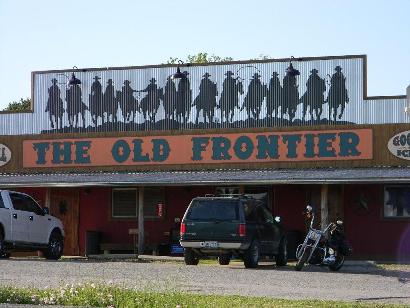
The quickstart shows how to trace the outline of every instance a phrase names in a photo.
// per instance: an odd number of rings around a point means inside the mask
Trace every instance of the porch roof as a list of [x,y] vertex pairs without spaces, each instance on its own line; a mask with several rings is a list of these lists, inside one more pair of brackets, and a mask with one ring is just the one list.
[[134,186],[138,185],[151,186],[214,185],[220,185],[233,184],[237,185],[288,184],[321,184],[325,183],[334,184],[375,183],[410,183],[410,167],[395,168],[391,167],[376,167],[378,168],[324,169],[268,169],[246,170],[233,169],[227,170],[181,171],[155,171],[133,172],[100,172],[78,173],[48,173],[26,174],[0,174],[0,187],[67,187],[90,186]]

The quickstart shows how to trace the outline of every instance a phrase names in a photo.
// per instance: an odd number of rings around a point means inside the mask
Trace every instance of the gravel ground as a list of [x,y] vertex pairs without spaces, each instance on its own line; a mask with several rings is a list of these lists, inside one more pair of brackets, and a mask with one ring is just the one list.
[[344,266],[340,272],[330,272],[325,268],[311,266],[304,268],[302,272],[296,272],[292,266],[277,268],[271,263],[263,263],[256,269],[245,269],[242,263],[236,262],[228,266],[210,265],[187,266],[180,263],[170,263],[158,262],[150,263],[94,261],[56,261],[17,259],[9,260],[0,260],[0,284],[21,287],[35,287],[39,288],[56,287],[71,283],[90,282],[112,283],[124,287],[153,290],[181,290],[198,293],[261,296],[291,299],[315,299],[357,301],[374,301],[382,303],[395,303],[410,304],[410,266],[405,266],[393,269],[383,269],[374,265],[360,266]]

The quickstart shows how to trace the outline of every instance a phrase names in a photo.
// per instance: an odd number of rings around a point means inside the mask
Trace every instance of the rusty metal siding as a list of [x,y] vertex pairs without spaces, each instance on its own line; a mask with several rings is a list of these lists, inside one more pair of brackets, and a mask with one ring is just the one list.
[[[289,119],[289,112],[281,118],[277,113],[285,108],[277,108],[271,117],[267,116],[268,105],[266,95],[260,103],[260,113],[255,117],[248,114],[244,104],[247,94],[251,92],[250,85],[256,74],[260,74],[260,82],[268,88],[273,73],[277,72],[280,83],[283,88],[286,69],[289,65],[289,60],[260,62],[227,63],[210,65],[181,66],[181,71],[187,71],[192,95],[190,104],[186,107],[189,111],[187,120],[172,120],[165,115],[164,100],[149,100],[146,107],[157,112],[155,119],[145,119],[141,109],[133,110],[131,121],[126,121],[120,102],[114,102],[115,115],[118,119],[117,123],[103,123],[102,117],[98,117],[95,124],[92,119],[90,98],[91,90],[96,75],[102,87],[102,94],[105,93],[108,80],[112,78],[115,91],[123,91],[124,81],[128,80],[132,89],[137,91],[146,89],[150,85],[150,81],[153,77],[158,88],[164,90],[168,75],[175,73],[176,67],[172,66],[145,67],[137,68],[93,69],[75,72],[77,78],[82,81],[81,87],[83,104],[89,109],[84,112],[84,122],[79,115],[78,127],[69,122],[67,111],[68,104],[66,100],[66,84],[72,71],[37,72],[33,74],[33,91],[34,113],[0,114],[0,135],[11,135],[73,132],[86,132],[172,130],[262,127],[305,126],[344,124],[370,124],[409,123],[410,119],[404,112],[406,98],[365,99],[363,94],[366,93],[364,76],[365,58],[360,56],[344,57],[319,58],[292,62],[295,69],[300,71],[297,81],[299,100],[307,91],[307,83],[314,69],[318,71],[317,75],[325,81],[324,99],[328,99],[331,86],[331,78],[339,65],[345,78],[344,82],[349,99],[342,114],[340,107],[335,121],[328,121],[331,117],[328,100],[323,105],[320,119],[310,117],[310,107],[303,118],[303,102],[297,105],[294,119]],[[224,82],[228,70],[235,74],[232,76],[243,83],[243,94],[236,93],[239,105],[234,110],[232,121],[222,116],[220,105]],[[63,125],[60,129],[53,128],[49,113],[46,109],[53,77],[57,79],[57,83],[64,109],[62,120]],[[200,90],[201,81],[208,72],[210,80],[217,85],[217,96],[210,99],[209,103],[213,100],[217,107],[209,109],[214,113],[212,119],[204,118],[203,110],[198,108],[200,94],[207,97],[211,94]],[[133,98],[141,104],[148,92],[133,92]],[[103,102],[95,106],[95,114],[103,115]],[[255,108],[255,100],[250,100],[250,109]],[[255,98],[260,94],[261,89],[255,89]],[[178,88],[180,80],[174,84]]]

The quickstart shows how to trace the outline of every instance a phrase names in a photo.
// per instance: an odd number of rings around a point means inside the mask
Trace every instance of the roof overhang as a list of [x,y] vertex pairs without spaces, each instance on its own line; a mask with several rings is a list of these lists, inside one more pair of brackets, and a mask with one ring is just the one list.
[[101,186],[175,186],[198,185],[256,185],[279,184],[343,184],[366,183],[410,183],[410,168],[406,167],[401,168],[385,167],[378,168],[325,169],[274,169],[252,170],[224,170],[190,171],[160,171],[138,172],[105,172],[83,173],[53,173],[31,174],[0,174],[0,187],[78,187]]

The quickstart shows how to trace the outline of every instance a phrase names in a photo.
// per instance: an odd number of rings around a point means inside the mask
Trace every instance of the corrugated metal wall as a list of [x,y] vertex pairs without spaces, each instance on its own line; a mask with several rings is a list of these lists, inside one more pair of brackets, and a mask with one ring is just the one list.
[[[377,100],[363,100],[364,57],[312,59],[306,61],[293,61],[293,67],[301,72],[296,78],[296,87],[287,87],[289,80],[285,81],[286,71],[289,65],[288,61],[238,63],[202,66],[181,67],[181,71],[186,71],[190,91],[184,91],[180,80],[166,82],[168,78],[177,68],[167,66],[159,67],[87,70],[75,72],[76,76],[82,82],[78,89],[68,88],[67,83],[71,73],[67,71],[39,72],[34,73],[34,87],[33,92],[34,112],[25,114],[0,114],[0,135],[9,135],[93,131],[97,132],[112,131],[123,131],[225,128],[304,126],[323,124],[363,124],[408,123],[410,118],[403,112],[407,101],[403,98],[397,98]],[[56,123],[54,114],[61,114],[61,120]],[[330,105],[339,106],[335,114]],[[341,94],[345,88],[347,95]],[[81,102],[78,98],[81,90]],[[110,89],[115,94],[110,96]],[[335,75],[340,77],[337,82]],[[341,110],[343,104],[345,111]]]

